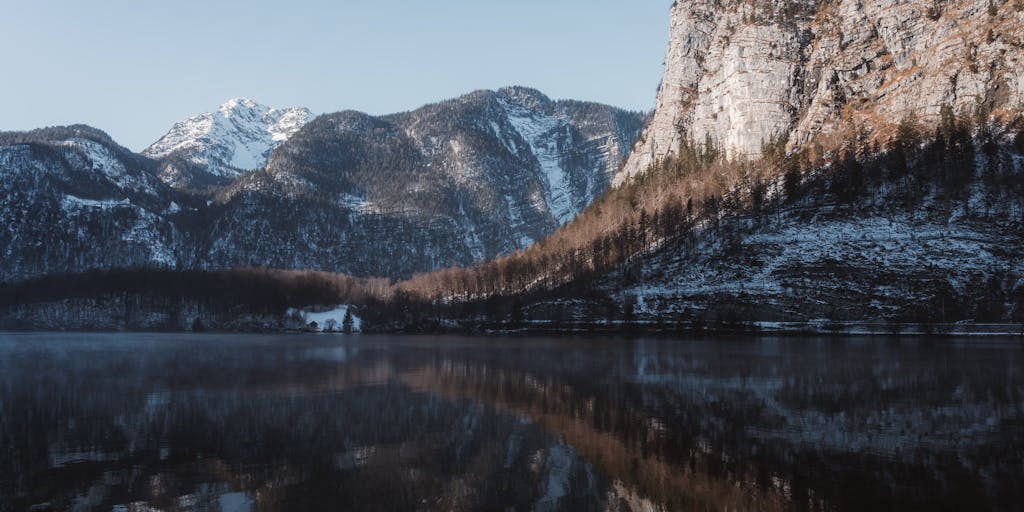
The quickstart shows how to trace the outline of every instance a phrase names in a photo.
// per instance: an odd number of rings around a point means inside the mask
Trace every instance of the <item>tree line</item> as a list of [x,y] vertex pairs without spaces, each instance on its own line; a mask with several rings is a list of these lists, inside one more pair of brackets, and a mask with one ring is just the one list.
[[150,297],[162,299],[195,301],[214,311],[231,311],[258,314],[281,315],[291,308],[344,303],[368,303],[371,299],[388,300],[390,284],[387,279],[365,279],[330,273],[307,271],[286,271],[257,268],[222,270],[177,270],[142,268],[97,270],[73,274],[53,275],[11,283],[0,283],[0,307],[64,300],[116,296]]

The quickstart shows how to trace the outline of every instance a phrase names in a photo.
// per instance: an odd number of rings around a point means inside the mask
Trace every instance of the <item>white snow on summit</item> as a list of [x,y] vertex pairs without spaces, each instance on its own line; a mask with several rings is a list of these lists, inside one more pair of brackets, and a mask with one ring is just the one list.
[[271,151],[294,134],[315,116],[306,108],[277,109],[268,107],[249,99],[240,98],[231,100],[221,106],[214,112],[200,114],[175,124],[167,134],[144,151],[144,155],[154,158],[162,158],[174,153],[183,154],[194,163],[205,167],[210,174],[230,178],[236,177],[244,172],[265,166]]

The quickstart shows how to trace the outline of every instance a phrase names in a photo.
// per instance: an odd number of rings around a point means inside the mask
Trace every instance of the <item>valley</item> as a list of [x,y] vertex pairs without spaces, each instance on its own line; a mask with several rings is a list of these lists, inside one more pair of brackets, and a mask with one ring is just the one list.
[[[354,306],[369,331],[521,332],[766,330],[771,331],[966,332],[994,324],[1011,333],[1024,314],[1024,93],[1022,89],[1024,6],[1015,1],[902,2],[698,1],[673,4],[664,73],[654,112],[649,116],[591,103],[552,100],[538,91],[520,87],[477,92],[385,117],[347,111],[316,116],[303,108],[275,109],[242,98],[182,122],[141,155],[129,152],[98,130],[81,126],[2,134],[0,170],[5,175],[3,280],[12,297],[6,318],[9,326],[46,326],[52,315],[80,318],[68,328],[90,328],[90,316],[111,313],[105,328],[188,329],[196,319],[224,329],[303,329],[301,323],[285,320],[287,310]],[[249,280],[274,300],[269,304],[236,303],[221,293],[204,304],[202,295],[176,286],[123,290],[124,270],[162,284],[168,275]],[[96,293],[68,294],[61,275],[83,275]]]

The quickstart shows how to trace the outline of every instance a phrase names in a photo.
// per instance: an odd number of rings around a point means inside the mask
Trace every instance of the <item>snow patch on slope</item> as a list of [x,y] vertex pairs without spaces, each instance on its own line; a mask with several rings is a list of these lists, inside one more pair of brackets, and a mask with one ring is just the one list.
[[522,231],[526,227],[526,223],[522,216],[518,205],[513,197],[509,195],[505,195],[504,199],[510,226],[514,228],[519,233],[519,237],[517,242],[519,247],[526,248],[535,241]]
[[569,176],[563,165],[559,137],[563,131],[567,137],[571,138],[571,128],[565,119],[542,114],[505,101],[499,100],[514,128],[527,143],[535,156],[546,184],[544,201],[548,210],[559,224],[565,224],[579,213],[573,204]]
[[72,195],[65,195],[62,199],[62,206],[67,211],[89,208],[102,209],[108,209],[120,207],[128,207],[132,205],[128,199],[118,200],[95,200],[85,199]]
[[122,235],[122,240],[137,243],[147,248],[149,261],[160,267],[177,268],[177,260],[173,248],[169,246],[159,234],[160,217],[153,213],[140,208],[136,207],[137,217],[130,230]]
[[338,204],[342,207],[353,212],[364,213],[370,212],[372,204],[366,199],[367,198],[351,194],[343,193],[338,196]]
[[[645,263],[642,282],[625,288],[625,292],[637,298],[637,312],[648,313],[687,306],[700,308],[706,298],[715,296],[755,297],[763,304],[787,304],[792,295],[806,293],[859,293],[871,298],[866,306],[881,314],[898,304],[924,300],[929,297],[902,282],[883,276],[902,275],[910,282],[930,274],[947,283],[958,293],[967,293],[982,277],[1001,270],[1019,272],[1019,261],[1000,254],[1018,245],[1020,240],[976,219],[955,222],[956,216],[925,216],[914,213],[883,211],[860,212],[861,218],[841,215],[824,205],[812,219],[806,219],[798,212],[782,213],[773,225],[739,237],[739,245],[730,250],[726,237],[703,242],[695,250],[697,258],[681,258],[669,253],[657,254]],[[818,305],[826,306],[825,299],[814,299]]]
[[70,158],[76,158],[80,156],[85,159],[84,165],[95,172],[99,172],[111,182],[123,189],[154,193],[153,188],[144,180],[132,175],[121,161],[112,151],[102,144],[87,139],[75,138],[61,143],[61,146],[70,150],[67,155]]
[[39,159],[33,157],[32,152],[29,145],[17,145],[0,147],[0,176],[9,176],[17,174],[21,172],[30,172],[39,175],[49,172],[48,167],[42,163]]

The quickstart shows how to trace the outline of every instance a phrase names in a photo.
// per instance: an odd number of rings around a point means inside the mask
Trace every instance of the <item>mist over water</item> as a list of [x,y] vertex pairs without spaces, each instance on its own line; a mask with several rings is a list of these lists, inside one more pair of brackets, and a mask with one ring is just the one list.
[[535,510],[914,509],[1007,510],[1024,504],[1024,353],[1019,342],[793,339],[643,340],[368,336],[297,336],[81,334],[0,334],[0,510],[310,510],[326,508],[372,510]]

